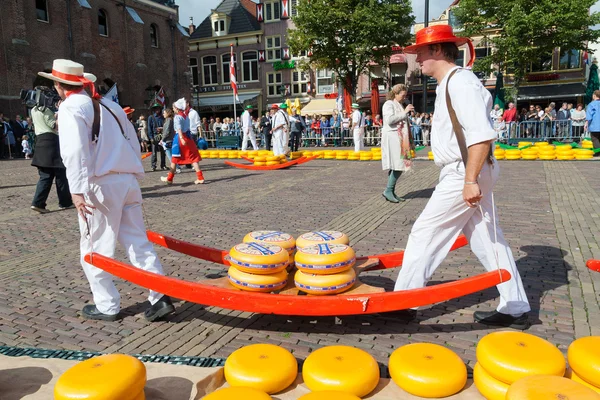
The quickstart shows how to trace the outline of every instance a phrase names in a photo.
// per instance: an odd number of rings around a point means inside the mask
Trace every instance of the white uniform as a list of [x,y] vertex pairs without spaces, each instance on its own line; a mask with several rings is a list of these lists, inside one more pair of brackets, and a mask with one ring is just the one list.
[[[502,231],[497,225],[494,232],[493,217],[498,215],[493,205],[492,192],[499,175],[499,167],[496,161],[491,165],[486,162],[479,175],[478,180],[483,197],[478,208],[468,208],[462,197],[465,178],[465,171],[458,143],[452,127],[446,104],[446,85],[449,72],[436,89],[435,113],[432,125],[431,142],[436,164],[441,167],[440,179],[431,198],[411,230],[402,265],[394,290],[403,290],[424,287],[444,258],[462,230],[467,237],[473,252],[488,271],[496,271],[498,267],[508,270],[512,276],[510,280],[497,286],[500,293],[500,301],[497,311],[515,316],[531,311],[512,253],[505,240]],[[452,103],[465,134],[467,147],[497,138],[489,118],[493,100],[488,90],[483,87],[478,78],[469,70],[460,70],[450,80],[450,92]]]
[[284,127],[273,130],[273,136],[272,140],[273,144],[273,152],[275,156],[286,154],[288,150],[287,136],[287,132],[289,129],[288,125],[289,121],[287,115],[287,113],[283,110],[278,110],[275,114],[273,118],[273,122],[272,126],[275,128],[281,125]]
[[188,115],[189,120],[190,124],[190,131],[192,135],[196,138],[198,137],[198,131],[201,125],[201,122],[200,117],[197,111],[192,108],[190,108]]
[[[123,135],[115,118],[101,105],[100,130],[97,143],[91,142],[91,133],[94,114],[92,102],[88,95],[83,91],[72,95],[60,104],[58,118],[59,124],[61,157],[65,166],[71,193],[83,194],[87,202],[96,207],[92,215],[87,217],[87,222],[79,215],[81,263],[91,288],[95,305],[100,312],[110,315],[118,314],[120,307],[120,297],[110,274],[83,261],[84,255],[93,251],[108,257],[114,257],[116,243],[119,242],[127,251],[131,262],[134,266],[154,273],[163,274],[163,269],[146,235],[142,212],[142,195],[136,178],[143,177],[140,149],[133,125],[129,123],[123,110],[115,103],[104,99],[102,103],[109,107],[118,118],[125,134]],[[150,291],[149,300],[151,304],[156,303],[163,295]]]
[[352,114],[353,132],[353,137],[355,148],[355,152],[360,152],[363,148],[364,131],[365,121],[364,116],[359,110],[355,109]]
[[241,118],[243,134],[242,147],[242,151],[247,150],[247,144],[248,140],[250,140],[254,150],[258,150],[257,142],[256,141],[256,136],[253,127],[251,114],[247,109],[242,113]]

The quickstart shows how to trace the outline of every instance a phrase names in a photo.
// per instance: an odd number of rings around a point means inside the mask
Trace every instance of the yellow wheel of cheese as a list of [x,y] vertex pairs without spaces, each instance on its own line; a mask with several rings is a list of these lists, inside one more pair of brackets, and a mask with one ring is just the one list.
[[347,346],[328,346],[313,351],[304,361],[302,374],[304,382],[311,391],[322,391],[326,390],[339,391],[362,397],[368,394],[377,386],[380,377],[378,364],[372,356],[363,350]]
[[229,153],[219,153],[219,158],[222,159],[227,159],[229,155],[227,154]]
[[331,243],[332,244],[349,244],[349,240],[348,236],[343,233],[336,231],[314,231],[303,234],[297,238],[296,242],[296,246],[299,248],[305,247],[317,244]]
[[390,357],[388,367],[391,378],[401,388],[412,395],[428,398],[448,397],[457,393],[464,387],[467,381],[467,368],[459,356],[447,348],[436,344],[426,343],[415,343],[400,347],[394,351]]
[[381,156],[375,156],[371,159],[374,161],[380,161],[382,159]]
[[593,390],[599,394],[600,394],[600,387],[595,386],[586,381],[578,375],[571,369],[573,368],[567,368],[567,373],[566,371],[565,377],[581,384]]
[[379,152],[383,151],[381,149],[381,147],[372,147],[370,150],[370,151],[375,152]]
[[573,150],[576,154],[583,155],[594,155],[594,152],[592,150],[586,149],[575,149]]
[[560,160],[574,160],[575,158],[575,156],[573,155],[557,155],[557,159]]
[[258,150],[258,154],[259,156],[263,156],[272,155],[272,152],[267,150]]
[[258,390],[250,387],[229,387],[227,388],[220,389],[206,396],[202,397],[203,400],[236,400],[240,399],[249,400],[270,400],[273,398],[263,391]]
[[546,399],[550,400],[554,399],[563,400],[599,400],[600,396],[591,389],[579,383],[573,381],[564,377],[554,376],[529,376],[520,379],[511,385],[506,394],[506,400],[539,400]]
[[569,365],[577,375],[594,386],[600,387],[600,336],[590,336],[588,337],[583,337],[572,342],[568,349],[568,353],[567,354]]
[[508,153],[505,157],[506,160],[517,160],[521,159],[521,156],[520,155],[516,156],[508,155]]
[[522,332],[504,331],[489,334],[483,337],[477,345],[476,354],[478,362],[492,377],[506,383],[511,384],[524,376],[537,375],[547,375],[564,376],[566,365],[565,360],[560,350],[549,342],[536,336]]
[[347,156],[349,152],[347,151],[339,150],[335,152],[336,156]]
[[355,395],[339,391],[319,391],[315,392],[312,392],[304,395],[298,398],[298,400],[361,400],[360,397],[355,396]]
[[267,156],[266,159],[267,163],[269,161],[279,161],[280,159],[280,157],[278,156]]
[[555,160],[556,158],[556,156],[554,155],[541,155],[539,158],[542,160]]
[[253,151],[248,151],[248,155],[251,156],[257,156],[261,153],[260,152],[256,150],[251,150]]
[[255,162],[263,162],[270,161],[272,160],[268,160],[266,159],[270,157],[260,156],[255,156],[254,159]]
[[502,160],[505,159],[505,156],[496,156],[494,157],[498,160]]
[[522,142],[518,142],[518,147],[523,147],[528,145],[532,145],[534,143],[532,142],[528,142],[520,141]]
[[201,157],[204,158],[209,158],[210,154],[210,152],[206,151],[201,151],[199,152]]
[[272,274],[283,270],[287,267],[289,260],[289,253],[284,249],[277,245],[253,243],[244,243],[234,246],[229,253],[229,260],[231,264],[241,271],[253,274]]
[[266,166],[266,162],[254,162],[254,165],[257,166]]
[[316,295],[328,295],[341,293],[350,289],[356,282],[356,272],[352,268],[343,272],[326,275],[307,274],[299,270],[296,273],[294,278],[296,287],[300,290],[306,293]]
[[54,388],[54,399],[59,400],[86,399],[121,400],[144,400],[144,387],[146,383],[146,369],[142,362],[132,356],[119,354],[110,354],[95,357],[79,363],[64,372],[57,381]]
[[593,159],[593,156],[582,156],[576,155],[575,158],[577,160],[584,160]]
[[243,272],[231,265],[228,270],[228,279],[232,286],[245,291],[258,292],[270,292],[279,290],[286,286],[288,275],[286,270],[271,274],[254,274]]
[[281,392],[291,385],[295,380],[298,373],[298,365],[294,356],[287,350],[279,346],[271,344],[255,344],[240,348],[232,353],[227,359],[224,366],[225,379],[229,385],[235,387],[239,386],[244,387],[249,387],[263,391],[270,394]]
[[289,252],[287,253],[293,254],[296,249],[296,241],[293,236],[283,232],[277,231],[255,231],[249,233],[243,238],[243,242],[246,243],[252,242],[257,243],[272,244],[277,245],[283,248]]
[[525,160],[535,160],[539,157],[536,155],[523,155],[521,158]]
[[326,159],[330,159],[328,160],[335,159],[335,156],[330,155],[326,155],[322,158]]
[[298,248],[295,258],[295,264],[297,269],[308,274],[333,274],[345,271],[352,268],[356,261],[355,252],[350,246],[342,244],[334,244],[327,243],[300,248]]
[[506,155],[521,155],[521,150],[515,149],[509,149],[505,150]]
[[542,147],[548,146],[550,145],[546,142],[537,142],[533,144],[535,145],[533,146]]
[[280,163],[280,161],[267,161],[265,164],[266,166],[279,165]]
[[311,157],[313,156],[313,152],[307,151],[306,151],[301,154],[306,157]]
[[476,363],[473,369],[473,380],[476,387],[481,394],[488,400],[505,400],[509,385],[494,378],[478,363]]

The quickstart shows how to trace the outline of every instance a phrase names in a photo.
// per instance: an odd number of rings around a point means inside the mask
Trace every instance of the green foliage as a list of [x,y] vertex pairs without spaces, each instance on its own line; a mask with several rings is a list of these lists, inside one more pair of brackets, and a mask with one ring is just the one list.
[[333,70],[349,92],[354,95],[359,76],[366,71],[370,60],[385,66],[391,54],[391,46],[396,45],[404,46],[411,41],[410,28],[414,22],[414,18],[411,14],[412,8],[409,0],[311,0],[299,2],[297,15],[293,20],[297,28],[289,31],[288,40],[292,53],[311,50],[313,55],[310,59],[311,66],[318,68],[325,68]]
[[530,65],[539,61],[542,56],[551,54],[555,48],[585,50],[587,41],[597,41],[600,37],[600,32],[589,28],[600,23],[600,12],[589,13],[590,8],[597,0],[462,0],[453,11],[463,28],[461,35],[470,37],[479,36],[485,37],[494,49],[491,55],[475,61],[474,70],[490,72],[493,64],[514,74],[514,86],[515,92],[526,77]]

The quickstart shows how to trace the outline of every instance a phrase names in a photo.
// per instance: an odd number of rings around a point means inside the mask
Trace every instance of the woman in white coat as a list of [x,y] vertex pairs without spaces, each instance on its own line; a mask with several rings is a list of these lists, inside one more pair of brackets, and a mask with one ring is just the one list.
[[382,167],[383,170],[389,170],[388,175],[388,182],[385,190],[383,194],[387,201],[398,203],[405,200],[395,194],[395,189],[396,183],[403,171],[408,171],[412,166],[412,160],[411,151],[413,146],[410,125],[410,118],[409,113],[414,110],[413,105],[403,106],[402,101],[406,98],[407,92],[407,87],[401,83],[393,86],[387,96],[387,100],[383,106],[383,126],[381,135]]

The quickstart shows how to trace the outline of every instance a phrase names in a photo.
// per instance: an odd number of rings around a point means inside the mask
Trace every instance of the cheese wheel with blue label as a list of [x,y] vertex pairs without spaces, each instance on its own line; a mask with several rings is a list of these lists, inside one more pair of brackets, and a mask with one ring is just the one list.
[[289,254],[293,254],[296,249],[296,242],[293,236],[283,232],[277,231],[254,231],[246,235],[243,240],[244,243],[249,243],[251,242],[265,244],[272,244],[277,245],[287,250]]
[[235,246],[229,251],[229,260],[231,264],[241,271],[253,274],[273,274],[285,269],[289,262],[289,253],[280,246],[268,244],[250,243],[243,243]]
[[352,268],[356,261],[355,251],[350,247],[344,244],[319,244],[298,249],[295,258],[296,269],[309,274],[332,274],[345,271]]
[[350,289],[356,283],[356,274],[353,268],[346,271],[329,275],[322,275],[308,274],[301,271],[297,271],[294,278],[295,285],[299,290],[309,294],[318,295],[328,295],[341,293]]
[[266,275],[252,274],[241,271],[234,266],[230,266],[228,273],[228,280],[233,286],[244,291],[263,292],[270,292],[282,289],[286,284],[288,275],[286,270],[271,274]]
[[349,239],[347,235],[341,232],[335,231],[315,231],[303,234],[297,238],[296,243],[297,248],[301,248],[313,245],[329,243],[334,244],[342,244],[349,245]]

